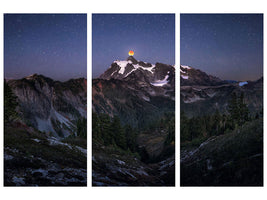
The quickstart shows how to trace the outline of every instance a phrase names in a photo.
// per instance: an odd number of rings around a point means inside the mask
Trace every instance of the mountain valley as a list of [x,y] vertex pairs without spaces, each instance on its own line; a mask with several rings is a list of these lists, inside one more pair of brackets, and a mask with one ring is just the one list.
[[152,64],[136,60],[133,56],[129,56],[126,61],[114,61],[108,69],[98,78],[93,80],[92,87],[93,131],[93,185],[97,186],[175,186],[175,155],[174,131],[175,91],[175,67],[173,66],[160,63]]

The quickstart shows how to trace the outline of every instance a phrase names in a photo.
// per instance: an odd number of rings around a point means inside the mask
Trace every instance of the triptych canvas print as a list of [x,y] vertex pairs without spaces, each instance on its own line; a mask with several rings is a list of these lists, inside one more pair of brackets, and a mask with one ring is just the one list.
[[[87,26],[87,14],[4,14],[4,182],[4,186],[86,186],[90,187],[121,186],[263,186],[263,14],[180,14],[180,27],[175,26],[175,14],[154,14],[92,14],[92,29]],[[175,40],[180,40],[180,64],[175,56]],[[92,49],[92,62],[87,62],[87,49]],[[92,36],[92,46],[87,45],[88,34]],[[87,89],[87,71],[91,74],[88,78],[91,84]],[[87,162],[90,163],[92,173],[88,173]],[[180,38],[175,38],[175,30],[180,32]],[[179,164],[181,171],[175,170]],[[180,105],[175,103],[180,99]],[[88,142],[91,146],[88,152]],[[90,177],[91,182],[86,181]]]

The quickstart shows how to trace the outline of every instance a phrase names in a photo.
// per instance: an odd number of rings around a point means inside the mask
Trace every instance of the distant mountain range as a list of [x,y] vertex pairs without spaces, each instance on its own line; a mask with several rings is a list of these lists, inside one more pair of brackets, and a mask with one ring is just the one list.
[[76,121],[81,118],[86,118],[87,114],[87,80],[83,78],[78,79],[74,79],[64,82],[55,81],[42,75],[34,74],[18,80],[9,80],[7,83],[12,89],[14,93],[18,98],[19,108],[18,106],[18,111],[23,120],[40,131],[51,132],[54,137],[66,137],[72,134],[76,134]]
[[183,65],[181,65],[180,68],[180,82],[181,86],[198,85],[207,86],[211,86],[220,85],[226,83],[228,83],[214,76],[209,75],[202,71],[189,66]]
[[252,114],[261,111],[263,107],[263,77],[256,81],[247,81],[243,82],[233,81],[228,81],[222,80],[216,77],[209,75],[202,71],[189,66],[181,65],[180,68],[180,82],[181,86],[180,90],[181,104],[181,111],[184,111],[188,117],[209,114],[214,113],[216,109],[217,109],[223,113],[227,111],[228,102],[234,92],[237,94],[244,93],[245,101],[248,107]]

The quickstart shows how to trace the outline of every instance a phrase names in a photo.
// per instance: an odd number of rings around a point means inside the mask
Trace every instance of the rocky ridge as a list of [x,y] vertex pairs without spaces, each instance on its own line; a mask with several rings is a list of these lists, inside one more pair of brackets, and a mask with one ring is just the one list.
[[83,117],[86,118],[86,101],[87,83],[86,79],[74,79],[64,82],[55,81],[42,75],[35,74],[19,80],[9,80],[8,83],[14,93],[18,97],[19,109],[18,111],[25,122],[39,130],[46,132],[50,132],[56,137],[66,137],[73,134],[76,134],[76,120]]
[[185,112],[189,117],[214,113],[216,109],[223,113],[227,110],[228,103],[233,93],[239,94],[243,92],[245,98],[245,102],[248,106],[249,110],[253,113],[260,111],[263,107],[262,101],[263,95],[263,77],[256,81],[247,81],[246,84],[239,84],[245,82],[230,82],[224,81],[188,66],[181,65],[180,70],[180,76],[181,86],[180,90],[181,104],[181,110]]

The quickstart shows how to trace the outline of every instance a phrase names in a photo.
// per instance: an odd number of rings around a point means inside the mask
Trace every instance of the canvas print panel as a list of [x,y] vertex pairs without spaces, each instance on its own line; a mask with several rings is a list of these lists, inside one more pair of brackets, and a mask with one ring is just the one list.
[[180,91],[181,102],[180,125],[181,153],[180,157],[181,175],[181,186],[263,186],[263,14],[181,14],[181,40]]
[[87,186],[87,181],[87,128],[87,106],[86,51],[87,30],[86,14],[4,14],[4,21],[4,146],[4,186]]
[[92,145],[93,149],[92,166],[92,186],[175,186],[175,74],[174,64],[175,60],[175,14],[92,14],[93,47],[92,114]]

